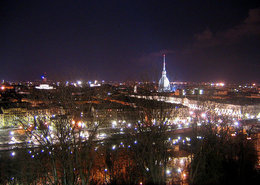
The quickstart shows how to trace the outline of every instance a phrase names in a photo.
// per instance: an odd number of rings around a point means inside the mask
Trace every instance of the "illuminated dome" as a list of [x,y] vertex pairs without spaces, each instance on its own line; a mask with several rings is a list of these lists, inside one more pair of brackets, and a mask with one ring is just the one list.
[[159,81],[158,91],[161,92],[170,92],[171,90],[170,82],[169,81],[166,75],[165,62],[165,55],[163,55],[163,67],[162,76],[160,80]]

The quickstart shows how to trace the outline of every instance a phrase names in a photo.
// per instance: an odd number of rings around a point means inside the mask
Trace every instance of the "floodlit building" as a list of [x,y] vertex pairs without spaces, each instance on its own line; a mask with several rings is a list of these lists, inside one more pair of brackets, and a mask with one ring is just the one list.
[[46,90],[50,90],[55,89],[53,87],[48,84],[39,84],[41,85],[34,87],[37,89]]
[[159,81],[158,92],[171,92],[171,88],[170,83],[166,75],[165,60],[165,53],[163,56],[163,67],[162,76],[160,80]]

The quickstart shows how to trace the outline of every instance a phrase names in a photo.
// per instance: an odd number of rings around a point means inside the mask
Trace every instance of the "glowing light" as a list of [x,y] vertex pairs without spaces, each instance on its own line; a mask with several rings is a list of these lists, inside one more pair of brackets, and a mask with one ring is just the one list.
[[206,113],[202,113],[201,116],[203,118],[205,118],[206,117]]
[[188,137],[186,137],[186,140],[188,141],[192,140]]
[[181,173],[182,169],[181,171],[181,168],[178,168],[177,172],[178,170],[178,173]]
[[112,121],[112,128],[115,128],[117,126],[117,122],[116,121]]
[[77,81],[78,86],[79,85],[82,85],[82,81]]
[[225,86],[225,85],[222,81],[221,83],[217,83],[216,86],[220,86],[221,87]]
[[51,126],[48,127],[50,131],[53,131],[53,127]]
[[78,122],[78,127],[82,127],[82,122]]
[[11,156],[14,157],[16,153],[14,151],[13,153],[12,151]]
[[102,139],[106,138],[108,136],[104,133],[100,133],[102,134],[98,134],[97,137],[97,138]]
[[39,84],[41,85],[34,87],[37,89],[49,90],[54,89],[53,87],[48,85],[49,84]]
[[167,176],[168,175],[172,172],[168,169],[166,171]]

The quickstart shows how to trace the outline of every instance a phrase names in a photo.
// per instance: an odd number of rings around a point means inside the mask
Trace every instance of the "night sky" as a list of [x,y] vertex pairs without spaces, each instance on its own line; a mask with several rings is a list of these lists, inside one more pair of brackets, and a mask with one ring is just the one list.
[[128,0],[115,1],[111,0],[72,1],[44,0],[23,0],[17,1],[1,0],[0,8],[0,80],[18,81],[39,79],[45,71],[50,80],[89,80],[93,79],[122,81],[129,80],[159,80],[162,68],[162,54],[166,52],[166,61],[167,75],[170,81],[213,81],[236,82],[260,82],[260,1],[242,0]]

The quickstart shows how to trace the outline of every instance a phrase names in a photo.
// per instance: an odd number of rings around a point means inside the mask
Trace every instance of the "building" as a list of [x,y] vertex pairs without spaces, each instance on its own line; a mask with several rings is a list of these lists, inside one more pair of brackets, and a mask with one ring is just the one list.
[[171,92],[171,88],[170,83],[166,75],[165,60],[165,53],[163,56],[163,67],[162,76],[160,80],[159,81],[158,92]]

